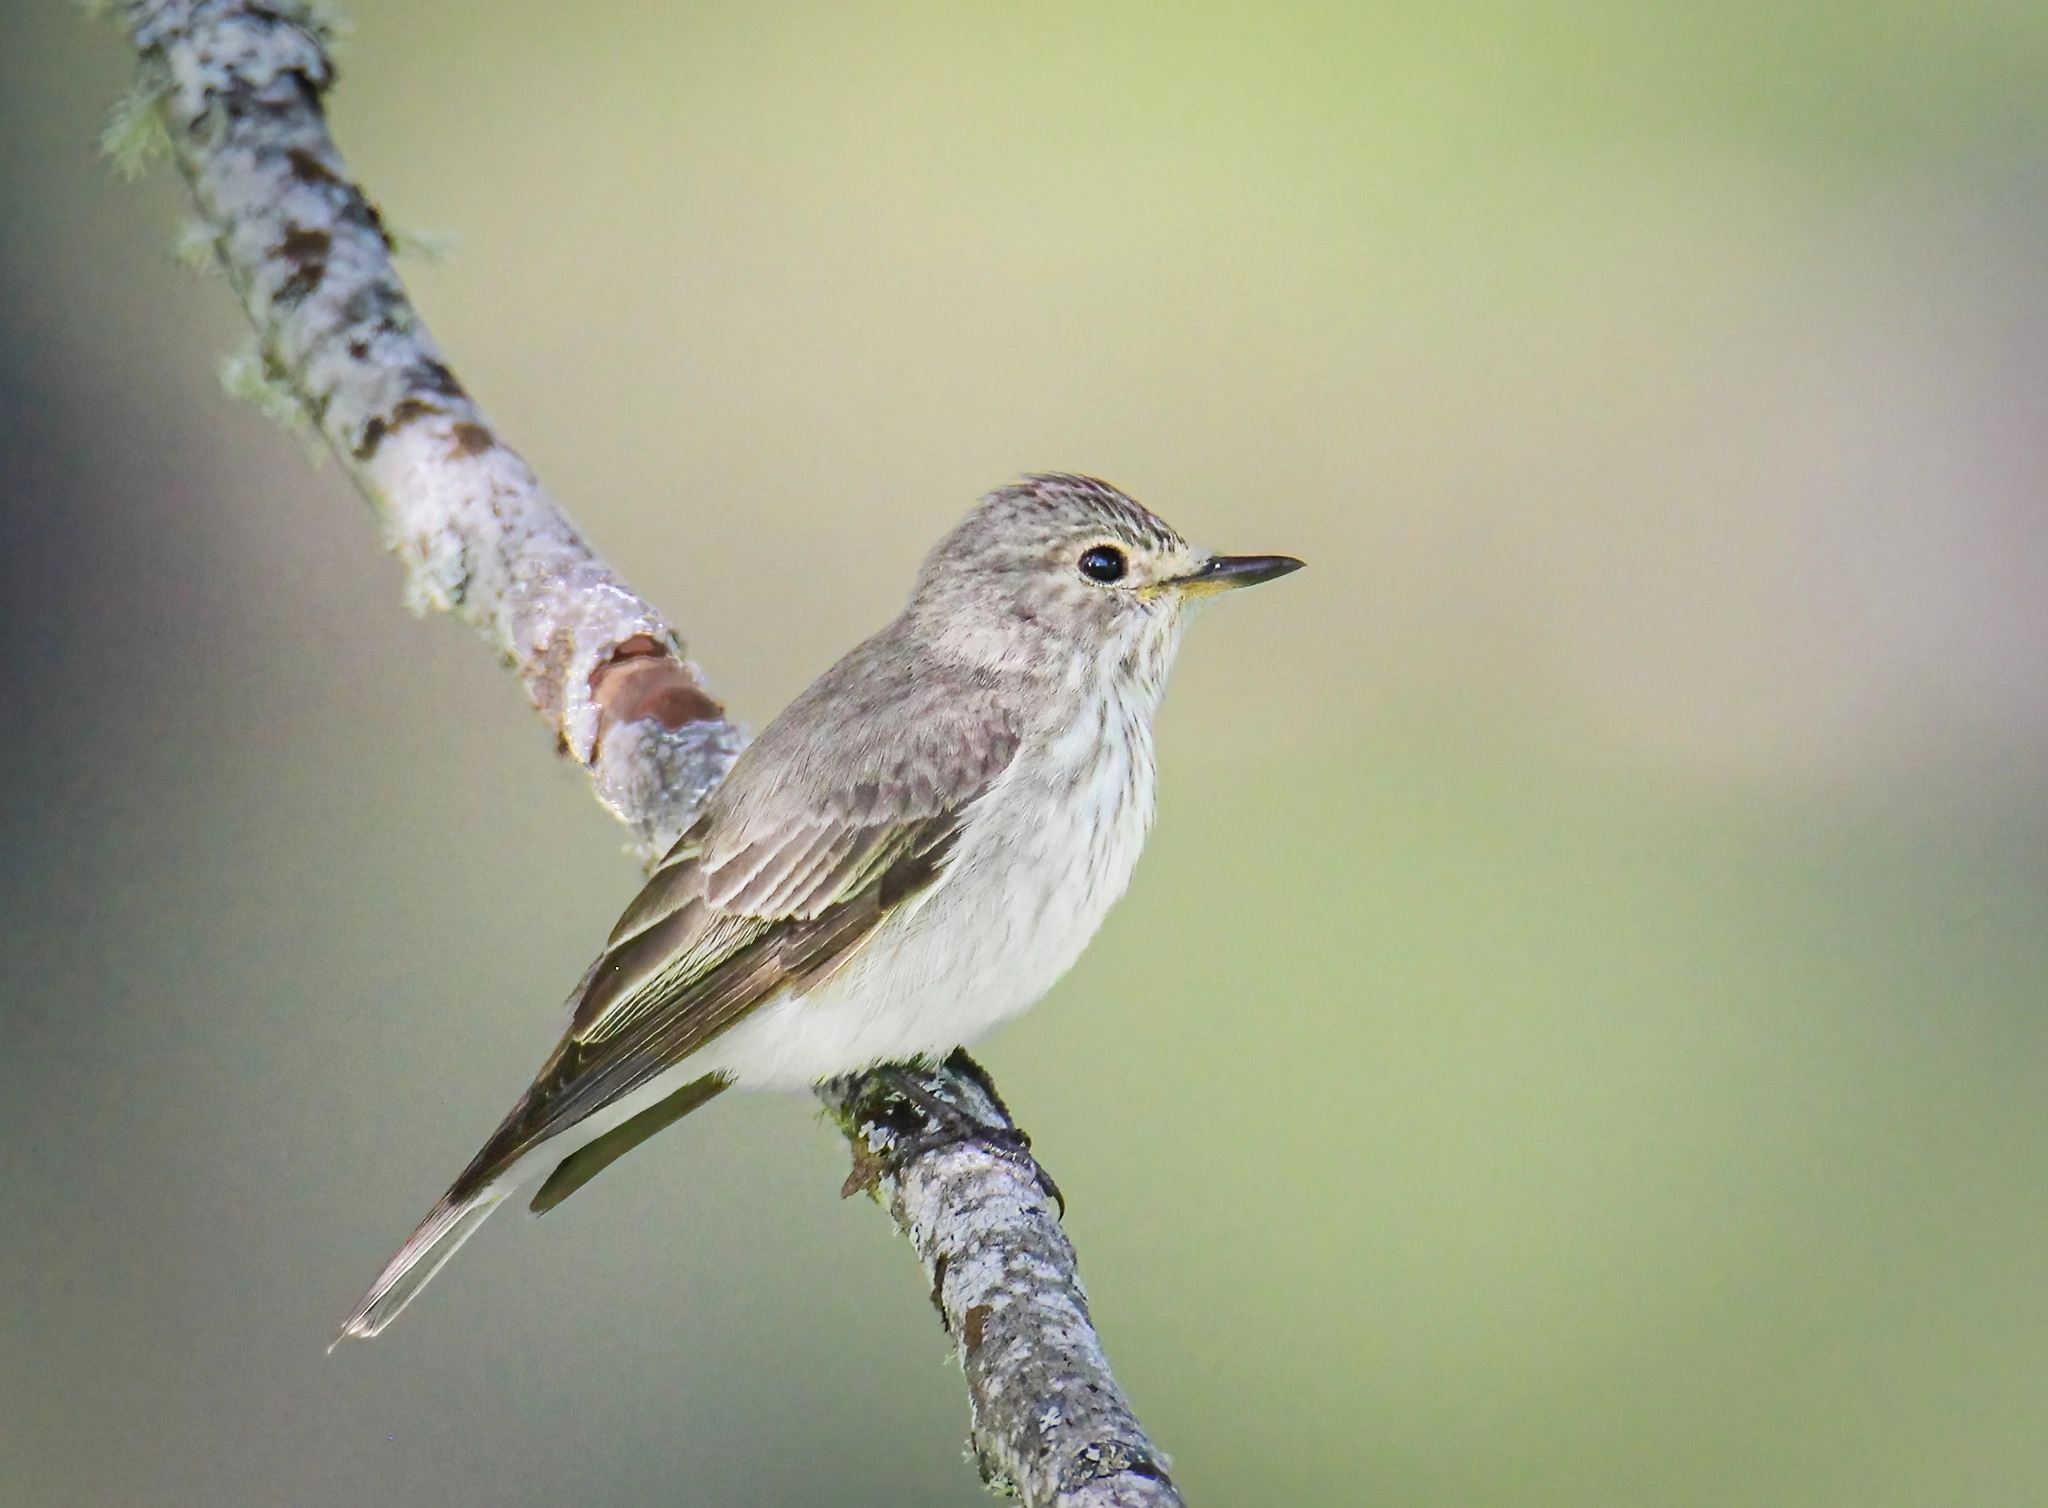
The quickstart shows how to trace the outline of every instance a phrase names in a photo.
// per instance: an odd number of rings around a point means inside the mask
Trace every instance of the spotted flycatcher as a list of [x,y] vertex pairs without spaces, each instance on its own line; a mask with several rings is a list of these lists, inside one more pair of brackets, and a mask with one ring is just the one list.
[[928,556],[905,611],[817,680],[752,743],[625,913],[571,997],[571,1026],[520,1101],[379,1277],[341,1335],[377,1335],[494,1209],[524,1185],[541,1182],[532,1207],[547,1210],[615,1157],[727,1087],[794,1089],[874,1066],[940,1058],[1033,1005],[1074,962],[1128,882],[1154,814],[1153,716],[1192,604],[1224,590],[1269,580],[1301,567],[1287,556],[1218,556],[1196,548],[1115,487],[1086,477],[1048,473],[989,494]]

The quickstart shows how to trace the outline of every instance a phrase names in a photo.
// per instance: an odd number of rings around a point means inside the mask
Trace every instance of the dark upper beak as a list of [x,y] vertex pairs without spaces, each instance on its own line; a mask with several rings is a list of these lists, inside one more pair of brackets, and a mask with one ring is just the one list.
[[1283,555],[1248,555],[1244,556],[1213,556],[1195,571],[1174,579],[1170,584],[1190,596],[1206,596],[1235,588],[1259,584],[1302,569],[1304,561]]

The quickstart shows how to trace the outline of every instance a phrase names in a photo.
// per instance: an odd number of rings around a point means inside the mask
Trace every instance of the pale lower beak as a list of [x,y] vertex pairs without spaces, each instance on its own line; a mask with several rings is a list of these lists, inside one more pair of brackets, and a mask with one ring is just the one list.
[[1301,569],[1305,562],[1295,558],[1281,555],[1251,555],[1247,556],[1213,556],[1194,571],[1164,583],[1179,590],[1183,595],[1201,597],[1269,581]]

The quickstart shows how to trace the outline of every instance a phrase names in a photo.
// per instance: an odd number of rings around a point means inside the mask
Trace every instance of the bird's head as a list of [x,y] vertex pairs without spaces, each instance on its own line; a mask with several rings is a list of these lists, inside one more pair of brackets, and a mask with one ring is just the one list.
[[1072,671],[1109,658],[1161,677],[1192,605],[1228,590],[1273,579],[1302,567],[1292,556],[1220,556],[1193,546],[1157,516],[1106,482],[1075,474],[1036,474],[986,496],[929,554],[914,589],[909,612],[934,648],[1001,670]]

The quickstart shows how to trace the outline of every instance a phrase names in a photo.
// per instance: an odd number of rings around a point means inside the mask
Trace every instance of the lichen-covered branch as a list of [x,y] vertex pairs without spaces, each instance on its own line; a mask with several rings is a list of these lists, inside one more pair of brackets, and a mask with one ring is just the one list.
[[388,544],[407,566],[412,604],[455,611],[508,663],[557,733],[561,748],[590,771],[598,797],[631,829],[644,858],[666,849],[744,744],[666,619],[598,558],[465,391],[414,310],[392,264],[392,243],[374,204],[352,180],[328,132],[321,99],[336,77],[318,14],[311,6],[231,0],[147,0],[126,7],[142,70],[137,102],[154,107],[224,269],[255,327],[257,374],[303,410],[376,510]]
[[[1037,1508],[1163,1508],[1181,1503],[1163,1456],[1145,1436],[1110,1370],[1078,1276],[1075,1254],[1054,1208],[1059,1196],[1018,1135],[1015,1147],[992,1145],[986,1136],[929,1146],[941,1133],[880,1075],[831,1080],[818,1091],[854,1146],[854,1168],[843,1193],[867,1189],[884,1203],[921,1258],[932,1283],[931,1294],[967,1378],[972,1410],[972,1447],[985,1481]],[[993,1085],[965,1053],[957,1053],[943,1067],[910,1073],[927,1094],[958,1110],[967,1123],[1015,1133],[1014,1123]]]
[[[117,164],[134,170],[165,146],[190,186],[202,221],[197,244],[210,247],[255,327],[254,353],[236,368],[235,385],[314,426],[378,514],[388,543],[408,568],[410,602],[457,612],[507,662],[645,858],[667,849],[744,746],[669,622],[597,557],[464,390],[414,310],[392,265],[393,240],[373,203],[352,180],[328,132],[321,100],[336,78],[318,0],[133,0],[121,7],[141,61],[141,81],[108,135]],[[990,1483],[1014,1488],[1030,1508],[1131,1508],[1180,1502],[1109,1372],[1044,1175],[1022,1145],[954,1139],[897,1093],[887,1072],[836,1081],[819,1090],[856,1151],[855,1187],[873,1188],[919,1251],[968,1380],[976,1454]],[[914,1077],[925,1098],[999,1131],[1011,1123],[994,1089],[965,1056]]]

